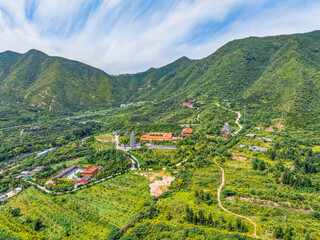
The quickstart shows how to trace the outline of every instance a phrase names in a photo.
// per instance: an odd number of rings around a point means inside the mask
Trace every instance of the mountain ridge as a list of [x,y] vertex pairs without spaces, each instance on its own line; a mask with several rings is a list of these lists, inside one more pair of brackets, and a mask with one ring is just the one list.
[[230,41],[212,54],[200,60],[192,60],[186,57],[182,57],[171,63],[159,68],[151,68],[144,72],[133,74],[110,75],[101,70],[79,62],[59,57],[52,57],[40,51],[33,49],[23,54],[7,51],[0,54],[0,107],[8,110],[8,106],[21,109],[36,108],[31,111],[66,113],[82,110],[95,110],[112,106],[116,106],[124,102],[148,100],[194,99],[209,102],[220,101],[225,98],[240,105],[247,104],[255,111],[284,112],[290,115],[305,112],[308,117],[303,117],[305,122],[310,123],[307,119],[318,120],[316,115],[320,110],[319,102],[315,99],[320,96],[319,84],[320,60],[320,30],[307,33],[266,37],[252,37]]

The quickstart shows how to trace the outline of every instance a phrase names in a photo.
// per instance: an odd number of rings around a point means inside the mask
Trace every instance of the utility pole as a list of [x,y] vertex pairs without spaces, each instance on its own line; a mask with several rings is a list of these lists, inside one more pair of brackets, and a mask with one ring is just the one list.
[[246,105],[244,105],[244,124],[246,121]]
[[287,221],[287,216],[286,218],[287,211],[285,211],[284,220],[286,223]]

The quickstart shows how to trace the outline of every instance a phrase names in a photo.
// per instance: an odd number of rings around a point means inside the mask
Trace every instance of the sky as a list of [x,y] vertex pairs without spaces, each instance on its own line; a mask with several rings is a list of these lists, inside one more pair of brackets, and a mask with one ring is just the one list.
[[80,61],[103,70],[110,74],[120,74],[141,72],[153,67],[161,67],[183,56],[195,59],[200,59],[206,57],[231,40],[254,36],[265,36],[306,32],[320,30],[320,0],[314,0],[0,0],[0,52],[8,50],[24,53],[31,49],[37,49],[53,56],[59,56]]

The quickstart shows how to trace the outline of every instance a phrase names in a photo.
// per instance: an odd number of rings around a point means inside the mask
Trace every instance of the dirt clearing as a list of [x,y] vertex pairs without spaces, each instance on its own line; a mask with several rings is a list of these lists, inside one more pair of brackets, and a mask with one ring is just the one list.
[[146,172],[144,173],[140,173],[138,174],[145,177],[150,181],[152,181],[153,182],[149,185],[150,189],[150,195],[152,196],[156,196],[156,197],[160,196],[163,192],[168,191],[168,188],[173,180],[176,178],[168,174],[163,172],[156,173],[154,172]]

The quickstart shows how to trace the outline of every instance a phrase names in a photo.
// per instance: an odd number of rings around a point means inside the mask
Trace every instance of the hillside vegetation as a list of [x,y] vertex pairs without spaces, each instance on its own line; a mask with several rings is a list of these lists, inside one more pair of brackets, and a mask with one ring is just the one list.
[[286,122],[289,126],[314,128],[318,126],[320,109],[319,99],[320,95],[320,30],[310,33],[278,36],[261,38],[254,37],[231,41],[206,58],[199,60],[191,60],[185,57],[158,69],[152,68],[142,73],[111,76],[102,71],[78,62],[56,57],[50,57],[34,49],[24,54],[5,52],[0,54],[0,116],[6,116],[1,118],[0,122],[8,122],[12,118],[19,116],[21,122],[27,122],[33,120],[42,115],[51,115],[62,114],[80,111],[95,110],[117,106],[121,103],[126,103],[150,100],[155,102],[175,100],[179,102],[190,99],[207,103],[209,106],[217,101],[227,99],[238,109],[246,104],[251,114],[280,116],[284,114]]

